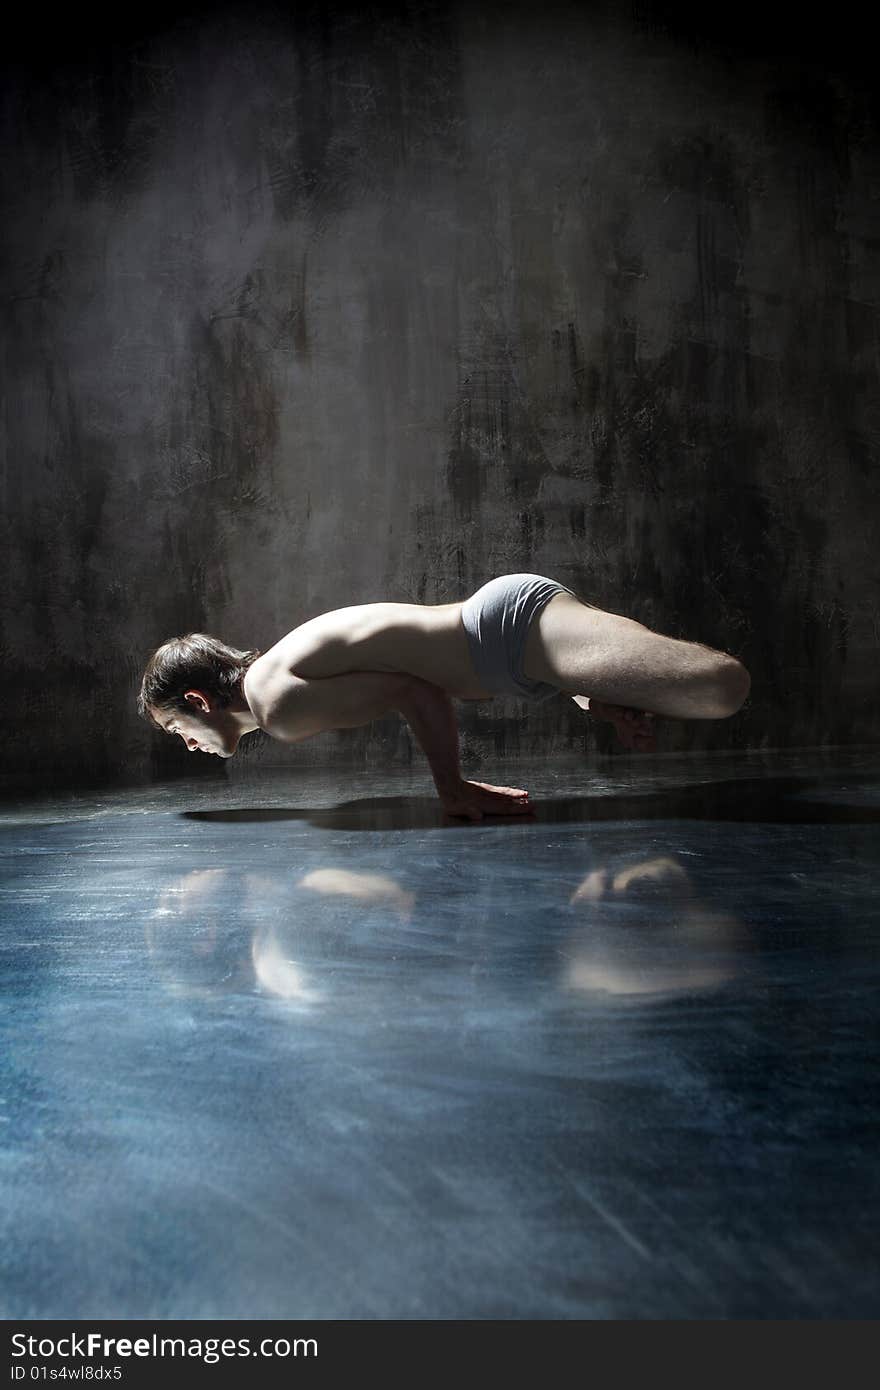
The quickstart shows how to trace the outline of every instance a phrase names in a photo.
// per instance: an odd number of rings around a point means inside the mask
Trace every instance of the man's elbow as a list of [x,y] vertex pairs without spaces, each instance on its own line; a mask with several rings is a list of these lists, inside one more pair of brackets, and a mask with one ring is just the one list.
[[426,684],[420,678],[404,673],[394,673],[394,679],[389,691],[389,698],[388,711],[405,712],[406,708],[410,706],[420,687]]
[[298,743],[313,736],[319,730],[309,729],[293,725],[281,718],[273,718],[269,716],[261,726],[263,732],[274,740],[289,744]]
[[405,676],[397,689],[393,708],[412,725],[413,720],[436,719],[441,708],[450,705],[450,697],[442,687],[418,677]]
[[315,710],[308,708],[301,699],[289,698],[278,700],[266,706],[261,714],[260,726],[268,736],[278,741],[291,744],[300,742],[321,731],[321,723],[315,716]]
[[377,685],[369,692],[369,696],[360,703],[346,726],[353,727],[391,716],[396,713],[406,716],[407,710],[411,709],[416,685],[419,683],[417,679],[405,673],[392,672],[376,677]]

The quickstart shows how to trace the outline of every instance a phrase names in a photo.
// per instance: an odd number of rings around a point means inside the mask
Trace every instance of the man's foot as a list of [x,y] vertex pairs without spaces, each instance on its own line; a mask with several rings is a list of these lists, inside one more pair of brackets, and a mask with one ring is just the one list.
[[631,751],[652,752],[656,750],[656,732],[653,714],[622,706],[598,701],[591,697],[577,695],[572,697],[579,706],[587,710],[595,718],[612,723],[618,738],[623,747]]

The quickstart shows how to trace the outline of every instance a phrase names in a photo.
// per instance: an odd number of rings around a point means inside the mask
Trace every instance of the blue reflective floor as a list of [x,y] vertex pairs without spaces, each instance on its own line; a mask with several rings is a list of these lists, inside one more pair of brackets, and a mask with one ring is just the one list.
[[758,1318],[875,1317],[880,1298],[877,1049],[880,1008],[880,752],[752,757],[613,759],[594,767],[505,764],[497,780],[530,787],[534,820],[445,825],[422,775],[333,772],[192,783],[8,803],[3,806],[0,1236],[5,1269],[0,1314],[7,1318]]

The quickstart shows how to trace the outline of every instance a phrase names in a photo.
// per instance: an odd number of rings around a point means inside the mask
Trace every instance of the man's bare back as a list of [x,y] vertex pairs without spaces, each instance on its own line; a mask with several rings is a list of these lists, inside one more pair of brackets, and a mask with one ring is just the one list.
[[493,698],[490,692],[481,687],[475,674],[461,617],[462,604],[422,605],[392,602],[379,602],[336,609],[319,615],[294,628],[261,658],[265,667],[279,667],[303,679],[322,679],[357,671],[406,673],[438,686],[456,699],[475,700]]

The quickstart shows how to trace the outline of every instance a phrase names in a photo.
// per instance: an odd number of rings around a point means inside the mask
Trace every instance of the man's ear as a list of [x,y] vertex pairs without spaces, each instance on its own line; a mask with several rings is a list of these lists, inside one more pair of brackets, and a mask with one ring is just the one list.
[[196,689],[190,689],[184,693],[184,700],[203,712],[210,712],[211,708],[211,703],[209,698],[202,692]]

